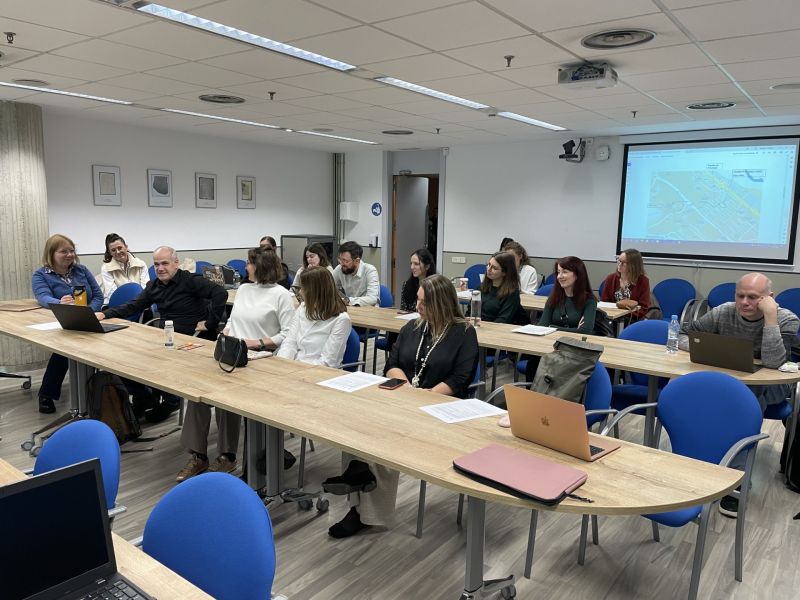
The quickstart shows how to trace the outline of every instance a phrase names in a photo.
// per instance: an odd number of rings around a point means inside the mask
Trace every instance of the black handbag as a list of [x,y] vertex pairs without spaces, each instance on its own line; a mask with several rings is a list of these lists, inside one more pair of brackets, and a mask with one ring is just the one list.
[[[247,365],[248,359],[248,349],[244,340],[221,333],[217,337],[214,353],[214,358],[222,370],[229,373],[238,367],[243,367]],[[226,369],[224,365],[228,365],[231,369]]]

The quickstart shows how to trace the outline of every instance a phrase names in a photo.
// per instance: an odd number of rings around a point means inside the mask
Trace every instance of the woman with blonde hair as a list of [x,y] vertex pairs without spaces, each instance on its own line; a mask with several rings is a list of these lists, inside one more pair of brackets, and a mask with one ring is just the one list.
[[[403,326],[385,367],[384,376],[407,382],[413,387],[448,396],[465,397],[474,375],[478,359],[478,345],[476,331],[462,316],[454,288],[450,280],[438,273],[421,280],[417,295],[417,311],[421,317]],[[330,478],[322,484],[327,492],[340,495],[349,494],[350,510],[344,518],[329,529],[329,535],[336,538],[349,537],[370,526],[390,526],[393,520],[399,475],[397,471],[375,464],[369,464],[344,454],[343,463],[348,466],[341,476]]]
[[615,302],[619,308],[631,309],[638,307],[631,315],[631,320],[635,321],[644,318],[650,306],[650,282],[645,273],[641,252],[631,248],[621,252],[617,259],[615,272],[607,276],[604,282],[600,300],[607,302]]

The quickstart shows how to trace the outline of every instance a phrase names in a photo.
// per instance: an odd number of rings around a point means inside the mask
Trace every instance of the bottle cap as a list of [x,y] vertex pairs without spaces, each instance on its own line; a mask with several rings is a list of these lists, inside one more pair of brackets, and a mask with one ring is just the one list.
[[171,320],[166,320],[165,323],[165,327],[168,326],[173,326],[173,321]]

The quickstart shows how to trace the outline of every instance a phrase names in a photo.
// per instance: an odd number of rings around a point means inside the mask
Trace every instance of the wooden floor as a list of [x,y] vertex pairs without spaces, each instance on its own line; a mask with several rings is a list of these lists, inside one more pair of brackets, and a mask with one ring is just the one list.
[[[293,504],[270,505],[277,553],[277,571],[274,591],[295,600],[364,599],[457,599],[463,586],[465,533],[455,522],[457,495],[429,485],[424,538],[414,538],[418,481],[402,475],[397,508],[398,525],[389,532],[367,532],[351,539],[335,541],[327,536],[326,530],[348,510],[343,498],[333,496],[329,513],[302,512]],[[576,564],[580,520],[574,516],[540,512],[533,578],[522,578],[529,520],[529,512],[495,505],[487,506],[485,572],[487,578],[516,573],[518,598],[544,598],[559,600],[643,598],[665,600],[686,597],[696,534],[694,524],[675,530],[661,527],[661,543],[652,541],[650,522],[640,517],[600,518],[600,545],[588,547],[585,567]],[[768,421],[763,428],[771,437],[759,447],[747,524],[743,583],[733,580],[734,521],[715,512],[710,526],[699,598],[724,600],[768,597],[772,600],[796,600],[800,595],[800,522],[791,519],[800,509],[800,496],[785,489],[777,469],[784,428],[779,422]],[[115,520],[115,531],[127,539],[140,535],[151,508],[175,483],[174,478],[187,459],[177,433],[151,444],[127,444],[132,447],[153,446],[153,452],[123,454],[119,502],[129,511]],[[20,449],[20,443],[52,416],[37,413],[36,394],[43,371],[35,371],[33,392],[20,390],[18,381],[0,378],[0,456],[19,468],[32,467],[34,459]],[[307,489],[317,489],[322,479],[340,472],[340,454],[318,443],[316,452],[309,454],[306,473]],[[641,425],[635,417],[621,432],[624,439],[641,440]],[[172,419],[165,424],[145,428],[145,436],[169,430],[176,422]],[[499,382],[511,379],[511,367],[500,365]],[[286,439],[287,449],[299,453],[299,439]],[[216,429],[213,424],[209,455],[215,456]],[[285,475],[288,484],[296,479],[296,466]],[[68,401],[68,388],[65,384],[59,413]]]

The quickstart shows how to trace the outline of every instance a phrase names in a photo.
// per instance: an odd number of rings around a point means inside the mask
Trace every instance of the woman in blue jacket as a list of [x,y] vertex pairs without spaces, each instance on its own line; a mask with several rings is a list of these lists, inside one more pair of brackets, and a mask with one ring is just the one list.
[[[95,311],[100,311],[103,301],[103,295],[92,273],[85,266],[80,265],[73,241],[64,235],[54,234],[46,241],[42,259],[42,267],[33,272],[32,285],[34,294],[39,304],[45,308],[54,303],[74,304],[74,289],[80,286],[84,288],[87,298],[87,304]],[[64,378],[68,370],[68,358],[57,354],[52,354],[47,366],[39,393],[39,413],[53,413],[55,409],[54,401],[59,399]]]

